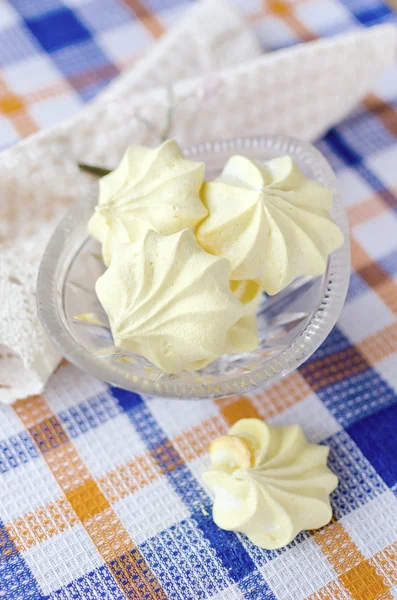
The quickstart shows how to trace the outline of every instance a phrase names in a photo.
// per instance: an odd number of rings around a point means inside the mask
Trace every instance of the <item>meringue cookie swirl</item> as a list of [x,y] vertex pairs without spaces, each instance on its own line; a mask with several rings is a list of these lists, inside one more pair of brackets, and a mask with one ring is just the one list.
[[230,329],[227,338],[226,349],[226,353],[233,354],[251,351],[258,347],[259,341],[256,314],[263,290],[259,287],[257,283],[252,281],[230,281],[231,290],[243,305],[244,311],[243,317]]
[[257,283],[249,280],[245,281],[231,280],[230,285],[232,291],[244,306],[244,315],[255,315],[258,308],[263,291]]
[[326,465],[329,448],[325,446],[310,444],[306,439],[299,425],[290,425],[278,427],[270,426],[258,419],[242,419],[232,426],[227,435],[214,440],[209,449],[212,466],[203,476],[203,480],[214,493],[213,517],[216,524],[221,528],[245,533],[254,544],[267,549],[281,548],[291,542],[300,531],[325,526],[333,516],[328,495],[337,487],[338,480]]
[[[115,249],[119,244],[124,243],[134,242],[144,236],[147,231],[151,229],[149,224],[145,221],[141,219],[133,219],[125,220],[116,217],[112,220],[111,225],[107,227],[107,230],[102,243],[102,252],[103,260],[106,266],[109,266]],[[101,215],[97,212],[95,216],[101,217]]]
[[209,255],[198,245],[191,230],[186,229],[170,236],[163,236],[150,229],[134,243],[117,245],[110,266],[96,282],[97,295],[109,318],[115,345],[146,358],[167,373],[177,373],[185,369],[197,369],[217,358],[225,352],[227,332],[243,315],[243,307],[229,287],[230,264],[227,260]]
[[136,223],[146,223],[147,227],[165,235],[169,235],[187,228],[193,228],[206,216],[207,211],[202,202],[199,194],[204,176],[204,163],[185,160],[176,141],[168,140],[157,148],[152,149],[141,146],[130,146],[126,151],[118,167],[99,181],[99,201],[94,214],[88,223],[88,230],[91,236],[107,246],[107,250],[104,254],[105,264],[110,264],[113,248],[118,242],[119,229],[114,224],[120,222],[128,233],[129,241],[134,241],[141,233],[142,227],[135,228]]
[[317,183],[306,178],[289,156],[277,158],[262,165],[241,156],[232,156],[218,179],[203,184],[201,196],[210,214],[196,228],[196,237],[200,245],[212,254],[228,258],[232,266],[231,279],[254,280],[270,295],[276,294],[297,277],[303,275],[321,275],[326,267],[328,255],[343,243],[343,235],[330,216],[332,204],[332,191]]

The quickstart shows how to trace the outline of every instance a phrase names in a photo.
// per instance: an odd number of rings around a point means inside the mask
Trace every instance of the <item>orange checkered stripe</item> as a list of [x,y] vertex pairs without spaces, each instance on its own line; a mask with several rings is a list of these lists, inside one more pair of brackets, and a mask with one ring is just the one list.
[[68,437],[56,415],[52,413],[50,407],[43,397],[38,396],[14,403],[14,409],[32,438],[63,493],[63,497],[47,506],[14,521],[9,528],[10,534],[15,541],[17,548],[25,549],[46,539],[80,522],[120,587],[128,597],[141,597],[157,599],[165,597],[164,591],[122,523],[112,508],[111,503],[99,484],[94,480],[72,442]]

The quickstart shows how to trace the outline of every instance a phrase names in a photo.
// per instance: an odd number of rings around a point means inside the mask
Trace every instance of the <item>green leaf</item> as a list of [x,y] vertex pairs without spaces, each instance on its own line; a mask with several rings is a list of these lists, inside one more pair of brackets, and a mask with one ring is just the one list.
[[83,163],[78,163],[78,167],[83,171],[89,173],[98,177],[102,177],[110,173],[112,171],[111,170],[104,168],[96,166]]

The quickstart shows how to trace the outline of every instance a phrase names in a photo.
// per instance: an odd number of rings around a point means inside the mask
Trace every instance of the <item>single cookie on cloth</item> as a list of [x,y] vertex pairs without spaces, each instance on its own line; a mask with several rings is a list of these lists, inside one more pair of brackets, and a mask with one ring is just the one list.
[[329,447],[308,443],[299,425],[271,426],[259,419],[240,419],[232,426],[227,435],[215,439],[210,446],[211,467],[203,475],[203,480],[214,494],[213,515],[214,521],[220,528],[245,533],[254,544],[266,549],[277,549],[289,544],[301,530],[318,529],[331,521],[332,513],[329,496],[338,484],[337,478],[327,466]]

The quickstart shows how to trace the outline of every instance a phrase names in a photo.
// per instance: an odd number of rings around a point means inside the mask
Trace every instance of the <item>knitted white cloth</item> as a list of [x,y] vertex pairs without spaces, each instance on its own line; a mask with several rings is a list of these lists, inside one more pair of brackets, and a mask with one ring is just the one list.
[[[397,46],[397,31],[394,26],[386,25],[263,55],[253,35],[232,8],[222,1],[204,0],[191,10],[189,16],[159,42],[136,67],[121,76],[95,101],[71,121],[33,136],[0,155],[0,240],[5,240],[0,250],[0,401],[9,402],[40,392],[60,357],[45,336],[38,319],[35,300],[36,275],[42,254],[55,224],[74,200],[91,192],[95,182],[90,176],[80,172],[75,162],[83,161],[109,167],[116,165],[127,145],[133,143],[158,144],[161,133],[165,132],[185,146],[191,143],[254,134],[283,133],[311,140],[339,120],[361,99],[384,68],[393,62]],[[172,122],[168,119],[170,104],[173,109]]]

